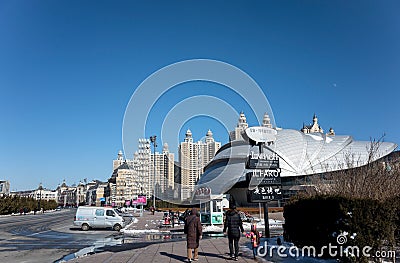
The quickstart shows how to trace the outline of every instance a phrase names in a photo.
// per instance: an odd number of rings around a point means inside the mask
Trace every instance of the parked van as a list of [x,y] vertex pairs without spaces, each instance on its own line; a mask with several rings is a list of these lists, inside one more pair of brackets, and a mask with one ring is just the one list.
[[79,206],[76,213],[74,220],[74,225],[79,226],[82,230],[86,231],[90,228],[111,228],[117,232],[125,226],[125,221],[113,208],[107,207]]

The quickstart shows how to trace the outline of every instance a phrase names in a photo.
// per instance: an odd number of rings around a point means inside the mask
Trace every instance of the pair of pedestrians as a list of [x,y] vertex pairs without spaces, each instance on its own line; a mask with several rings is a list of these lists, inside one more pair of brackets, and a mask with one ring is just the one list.
[[[241,232],[244,233],[244,231],[241,218],[235,206],[227,212],[223,232],[227,232],[228,236],[230,256],[233,259],[237,261],[238,260],[239,246],[239,241],[241,234]],[[193,260],[196,261],[198,260],[198,253],[199,241],[202,237],[202,228],[200,219],[197,214],[197,209],[193,208],[191,212],[191,215],[185,218],[185,224],[184,233],[187,234],[187,253],[188,261],[191,262],[192,260],[192,250],[194,250],[194,255]]]

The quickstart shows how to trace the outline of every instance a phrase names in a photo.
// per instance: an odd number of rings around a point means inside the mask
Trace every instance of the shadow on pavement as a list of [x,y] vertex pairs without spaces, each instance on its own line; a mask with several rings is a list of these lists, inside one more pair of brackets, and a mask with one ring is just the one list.
[[200,252],[199,250],[199,256],[211,257],[223,259],[225,259],[227,258],[223,256],[223,255],[211,253],[205,252]]
[[186,262],[187,257],[186,259],[186,257],[173,254],[172,254],[165,252],[160,252],[161,255],[166,256],[170,258],[184,262]]

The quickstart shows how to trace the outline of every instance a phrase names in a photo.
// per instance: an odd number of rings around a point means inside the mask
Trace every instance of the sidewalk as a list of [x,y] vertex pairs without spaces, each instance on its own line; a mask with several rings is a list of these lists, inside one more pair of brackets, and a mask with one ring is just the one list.
[[[130,250],[118,252],[104,252],[72,260],[67,262],[94,263],[107,263],[111,262],[126,263],[131,263],[135,262],[140,263],[152,262],[156,263],[158,262],[162,263],[167,262],[171,263],[180,262],[187,262],[186,249],[186,241],[181,241],[177,242],[168,242],[150,245],[144,248]],[[200,240],[199,255],[199,263],[204,262],[210,263],[223,262],[235,262],[230,259],[228,253],[228,242],[227,238],[219,238],[217,239],[206,239]],[[244,247],[244,243],[247,242],[246,238],[240,238],[240,250],[241,254],[237,262],[257,262],[252,259],[252,252],[248,249]]]
[[[67,262],[82,263],[111,263],[115,262],[119,263],[130,262],[144,263],[151,262],[187,262],[186,240],[184,239],[181,241],[171,241],[152,244],[145,247],[125,250],[115,252],[107,251],[70,260]],[[220,262],[237,262],[230,259],[229,255],[228,240],[225,236],[221,238],[204,239],[200,240],[199,255],[199,263],[205,262],[209,263]],[[162,222],[163,212],[157,212],[152,216],[149,212],[145,212],[142,217],[135,217],[137,220],[128,227],[127,231],[160,231],[160,233],[183,229],[183,225],[179,225],[175,224],[175,228],[159,228],[160,223]],[[253,259],[252,251],[245,246],[250,241],[242,236],[239,243],[240,247],[240,253],[238,262],[258,262]]]

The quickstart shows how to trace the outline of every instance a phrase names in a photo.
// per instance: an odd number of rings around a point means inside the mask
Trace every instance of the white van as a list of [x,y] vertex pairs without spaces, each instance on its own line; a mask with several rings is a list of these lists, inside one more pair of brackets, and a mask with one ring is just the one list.
[[76,213],[74,220],[74,225],[79,226],[82,230],[86,231],[90,228],[111,228],[117,232],[125,226],[125,221],[113,208],[107,207],[79,206]]

